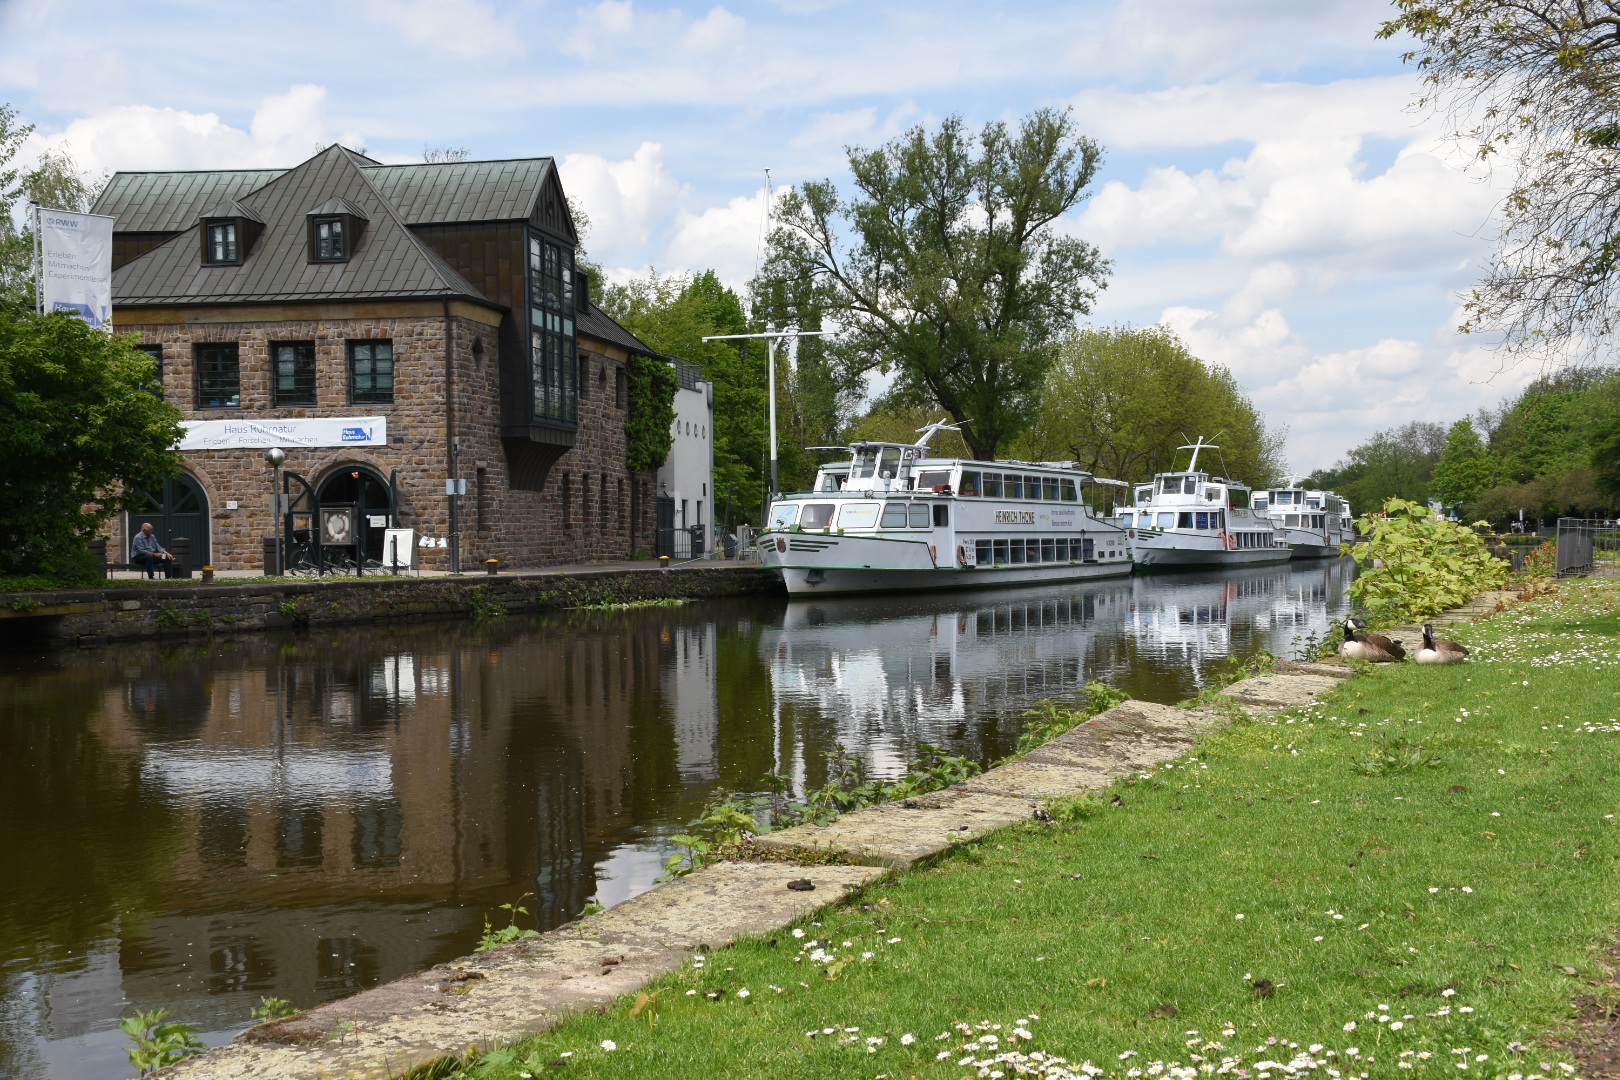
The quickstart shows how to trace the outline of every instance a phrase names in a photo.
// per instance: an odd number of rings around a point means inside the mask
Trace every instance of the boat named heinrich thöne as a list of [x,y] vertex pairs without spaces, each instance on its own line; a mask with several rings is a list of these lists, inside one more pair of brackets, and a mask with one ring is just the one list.
[[860,442],[849,448],[850,458],[822,466],[812,491],[783,495],[774,502],[759,541],[765,564],[780,569],[789,594],[822,594],[1040,583],[1130,574],[1133,564],[1124,530],[1105,517],[1097,517],[1081,495],[1089,485],[1127,486],[1115,481],[1099,479],[1069,463],[966,460],[934,456],[927,444],[936,431],[949,429],[942,422],[924,429],[919,443]]
[[[1332,557],[1341,554],[1341,544],[1354,542],[1355,537],[1353,517],[1348,502],[1335,492],[1305,489],[1295,486],[1255,493],[1252,503],[1255,511],[1266,513],[1280,537],[1289,544],[1294,558]],[[1289,484],[1299,484],[1300,477],[1286,478]]]
[[1198,456],[1203,449],[1220,449],[1199,439],[1195,444],[1179,447],[1193,452],[1188,471],[1157,473],[1151,483],[1136,486],[1133,506],[1117,515],[1115,521],[1128,530],[1136,563],[1146,568],[1239,566],[1287,562],[1292,555],[1285,541],[1280,540],[1269,517],[1248,508],[1249,488],[1239,482],[1197,471]]

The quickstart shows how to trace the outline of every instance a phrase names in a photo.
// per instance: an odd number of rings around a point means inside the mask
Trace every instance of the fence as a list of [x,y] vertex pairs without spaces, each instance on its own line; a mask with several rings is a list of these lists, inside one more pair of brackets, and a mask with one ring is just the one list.
[[1611,573],[1620,572],[1620,526],[1613,520],[1560,518],[1557,526],[1556,571],[1557,577],[1586,576],[1603,572]]

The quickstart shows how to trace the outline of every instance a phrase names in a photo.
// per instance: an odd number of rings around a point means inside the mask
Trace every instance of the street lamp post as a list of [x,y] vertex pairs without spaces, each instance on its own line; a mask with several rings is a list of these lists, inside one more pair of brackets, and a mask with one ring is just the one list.
[[274,528],[277,576],[285,576],[286,570],[284,555],[284,528],[285,524],[283,502],[281,490],[280,470],[286,459],[286,453],[278,447],[273,447],[264,454],[265,461],[273,469],[273,483],[271,497],[272,517]]
[[701,341],[765,339],[767,343],[768,391],[768,413],[770,464],[770,495],[773,499],[779,493],[776,409],[776,379],[774,355],[777,342],[784,339],[793,340],[803,337],[830,336],[832,331],[773,330],[767,323],[767,332],[760,333],[705,336]]

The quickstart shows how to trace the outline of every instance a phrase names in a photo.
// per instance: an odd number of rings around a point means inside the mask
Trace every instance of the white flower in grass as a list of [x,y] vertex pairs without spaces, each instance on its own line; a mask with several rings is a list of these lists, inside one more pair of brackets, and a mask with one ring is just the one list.
[[1471,1013],[1475,1011],[1473,1007],[1467,1006],[1460,1006],[1458,1010],[1461,1013]]
[[737,998],[746,998],[751,996],[751,992],[746,988],[739,989],[736,993]]
[[1455,989],[1449,987],[1442,990],[1440,995],[1443,997],[1453,997],[1456,993]]
[[1243,913],[1239,913],[1234,917],[1238,920],[1242,920],[1246,917]]
[[694,996],[699,992],[695,989],[690,989],[686,992],[686,996]]
[[948,1050],[941,1051],[936,1054],[936,1061],[941,1061],[951,1057],[952,1052]]
[[603,1040],[600,1045],[602,1050],[611,1052],[617,1050],[617,1044],[612,1040]]
[[1471,887],[1465,886],[1460,890],[1466,893],[1471,893],[1474,891]]
[[1355,1030],[1357,1026],[1357,1021],[1349,1021],[1343,1025],[1343,1030],[1347,1032]]
[[900,943],[903,940],[899,937],[892,937],[887,939],[887,943],[892,944]]
[[1404,1023],[1401,1021],[1395,1021],[1390,1024],[1391,1030],[1400,1030],[1404,1028]]
[[902,1035],[900,1044],[909,1046],[916,1041],[915,1035],[908,1033]]
[[791,935],[796,938],[803,938],[805,935],[805,931],[801,928],[794,928]]
[[1438,887],[1430,887],[1429,890],[1430,894],[1437,893],[1440,891]]

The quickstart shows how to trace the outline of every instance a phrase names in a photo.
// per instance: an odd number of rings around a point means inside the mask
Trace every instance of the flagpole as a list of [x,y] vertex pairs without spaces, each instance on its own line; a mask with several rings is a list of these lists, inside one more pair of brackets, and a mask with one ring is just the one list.
[[768,413],[771,472],[769,495],[773,498],[779,494],[776,404],[776,378],[774,358],[776,343],[781,340],[817,336],[830,336],[834,331],[773,330],[767,325],[767,331],[762,333],[705,336],[701,341],[766,339],[767,344],[768,390]]

